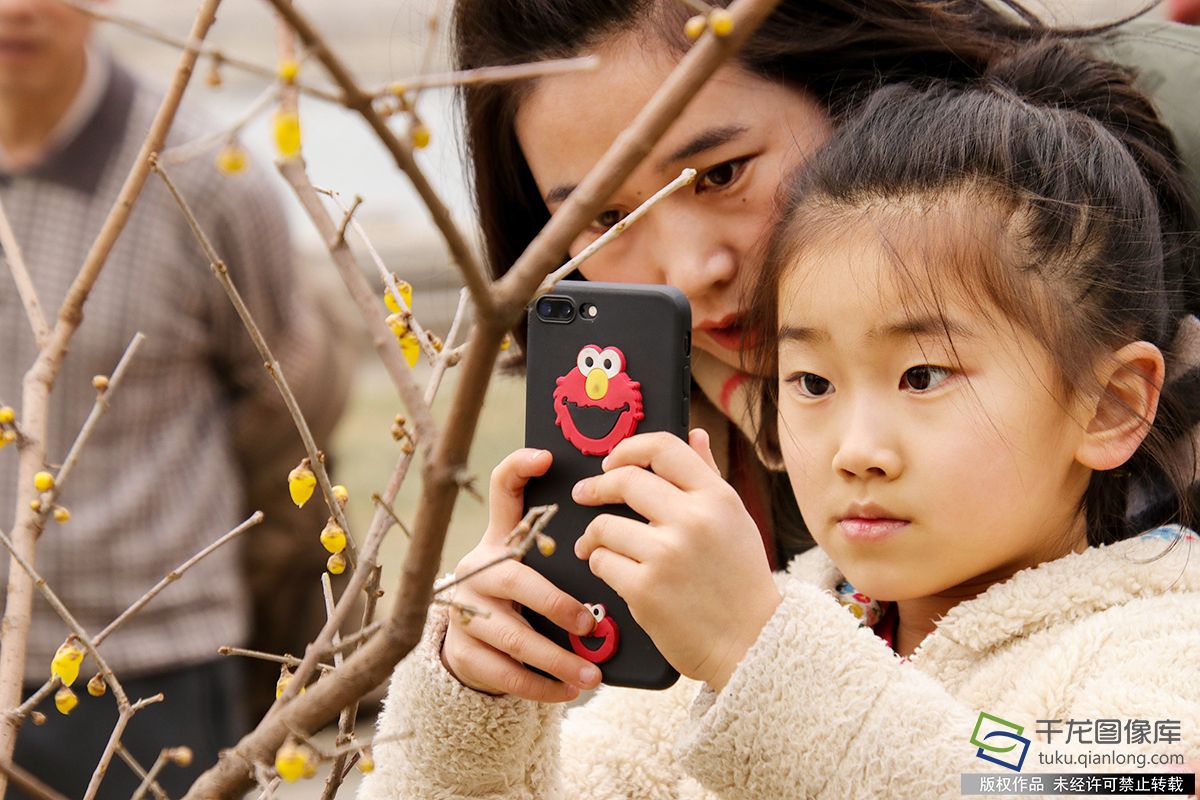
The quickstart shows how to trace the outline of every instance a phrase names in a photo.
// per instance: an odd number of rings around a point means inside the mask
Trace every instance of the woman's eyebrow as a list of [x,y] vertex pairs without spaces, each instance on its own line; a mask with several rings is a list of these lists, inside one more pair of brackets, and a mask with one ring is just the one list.
[[676,163],[729,143],[748,131],[747,127],[739,125],[727,125],[704,130],[664,159],[658,165],[660,170],[666,169]]
[[[659,172],[676,163],[729,143],[748,131],[747,127],[739,125],[728,125],[704,130],[658,163]],[[551,188],[545,195],[544,202],[548,205],[563,202],[577,188],[577,184],[563,184]]]

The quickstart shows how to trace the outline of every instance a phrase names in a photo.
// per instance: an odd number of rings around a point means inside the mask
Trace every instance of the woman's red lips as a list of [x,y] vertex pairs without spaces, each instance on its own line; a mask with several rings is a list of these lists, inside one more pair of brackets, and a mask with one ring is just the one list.
[[728,350],[739,351],[751,346],[746,330],[742,327],[741,320],[735,315],[728,315],[720,320],[703,322],[696,326],[720,346]]

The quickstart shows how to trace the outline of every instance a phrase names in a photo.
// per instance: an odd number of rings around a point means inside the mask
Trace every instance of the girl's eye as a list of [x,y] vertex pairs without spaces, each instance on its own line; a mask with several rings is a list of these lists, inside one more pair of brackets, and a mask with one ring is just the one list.
[[627,215],[619,209],[606,209],[596,216],[593,221],[593,227],[606,230],[619,223]]
[[796,386],[801,394],[806,397],[815,398],[823,397],[834,392],[834,387],[830,381],[818,375],[812,373],[800,372],[789,377],[786,381]]
[[909,369],[902,375],[901,388],[906,388],[916,392],[923,392],[937,387],[952,374],[952,370],[948,368],[930,365],[921,365]]
[[720,164],[704,172],[696,179],[696,192],[714,191],[722,189],[736,181],[740,175],[748,159],[735,159]]

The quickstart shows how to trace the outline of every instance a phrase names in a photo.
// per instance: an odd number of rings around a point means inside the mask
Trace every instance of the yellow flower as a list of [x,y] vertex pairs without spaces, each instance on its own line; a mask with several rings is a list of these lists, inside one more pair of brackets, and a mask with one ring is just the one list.
[[316,477],[310,467],[311,463],[308,458],[304,458],[297,467],[290,472],[288,478],[289,490],[293,501],[300,509],[312,497],[316,483]]
[[0,424],[5,424],[3,425],[12,424],[15,420],[15,411],[12,407],[4,406],[0,408]]
[[705,17],[701,15],[696,15],[687,20],[684,31],[689,40],[697,40],[703,33],[707,25],[707,21]]
[[511,334],[505,334],[505,335],[501,342],[500,347],[500,351],[505,351],[509,349],[511,345],[512,341]]
[[347,563],[345,558],[340,552],[331,555],[327,561],[327,570],[334,575],[340,575],[345,571]]
[[[407,281],[397,280],[396,283],[397,289],[406,307],[411,310],[412,306],[412,287]],[[384,290],[384,300],[385,304],[390,311],[395,314],[401,313],[402,309],[397,303],[389,285]]]
[[369,748],[361,751],[357,766],[358,770],[363,774],[368,774],[374,771],[375,765],[372,754]]
[[57,650],[52,660],[51,669],[51,676],[57,676],[66,687],[71,686],[77,678],[84,654],[83,647],[72,637],[66,640]]
[[277,751],[275,759],[275,767],[278,774],[283,780],[289,783],[294,783],[302,777],[306,777],[306,773],[311,769],[310,762],[314,760],[310,749],[290,742],[285,744]]
[[344,531],[335,521],[331,519],[322,531],[320,535],[320,540],[325,549],[332,554],[336,554],[341,552],[345,549],[347,542],[346,535]]
[[709,15],[709,23],[715,36],[720,37],[725,37],[731,34],[734,28],[734,22],[731,13],[725,9],[715,9]]
[[44,471],[40,471],[34,475],[34,484],[36,489],[40,492],[45,492],[51,490],[55,485],[55,478],[51,473]]
[[410,129],[410,137],[412,144],[415,149],[424,149],[428,147],[431,141],[431,133],[427,126],[422,123],[417,123]]
[[53,511],[53,516],[56,521],[60,523],[65,523],[70,520],[71,515],[69,510],[67,508],[60,506],[56,506]]
[[63,686],[55,693],[55,705],[58,711],[64,715],[68,715],[78,704],[78,698],[70,688]]
[[286,84],[293,84],[298,74],[299,65],[295,60],[289,59],[285,59],[278,64],[277,73],[280,80]]
[[298,113],[286,111],[279,111],[275,113],[273,126],[275,145],[280,155],[286,159],[298,157],[301,149],[301,133]]
[[539,533],[536,538],[537,547],[539,551],[543,556],[548,557],[552,556],[556,550],[556,543],[554,539],[547,535]]
[[87,690],[89,694],[95,697],[99,697],[104,695],[106,691],[106,682],[101,674],[97,672],[89,681],[87,685]]
[[247,164],[247,155],[243,148],[235,143],[229,143],[220,150],[216,157],[216,165],[219,171],[226,175],[234,175],[244,171]]
[[348,504],[349,498],[349,493],[347,488],[343,485],[338,484],[332,487],[332,494],[340,506],[344,508]]

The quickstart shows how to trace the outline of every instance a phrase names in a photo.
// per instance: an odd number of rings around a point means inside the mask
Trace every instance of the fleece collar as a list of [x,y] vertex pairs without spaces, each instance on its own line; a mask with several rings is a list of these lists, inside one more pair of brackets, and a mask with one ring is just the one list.
[[[952,608],[912,657],[937,658],[943,649],[951,646],[982,652],[1009,640],[1060,625],[1072,623],[1133,600],[1171,593],[1200,592],[1200,537],[1193,531],[1169,525],[1109,546],[1094,547],[1021,571],[978,596]],[[794,559],[788,571],[791,576],[835,594],[845,578],[821,548],[815,548]]]

